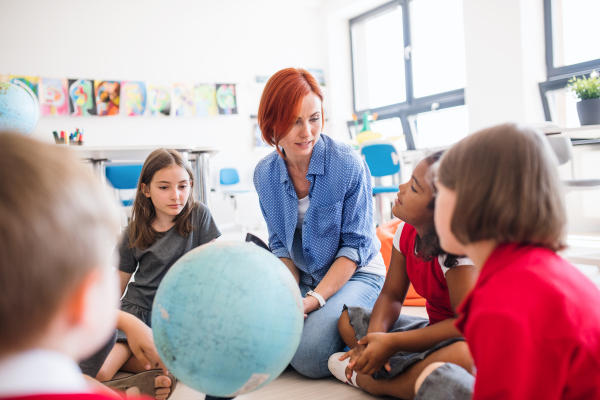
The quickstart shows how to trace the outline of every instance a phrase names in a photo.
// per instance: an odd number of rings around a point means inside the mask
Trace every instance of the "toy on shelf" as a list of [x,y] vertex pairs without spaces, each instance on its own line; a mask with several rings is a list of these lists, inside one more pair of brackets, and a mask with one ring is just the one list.
[[352,115],[354,120],[355,130],[357,134],[355,139],[358,144],[368,140],[373,140],[380,139],[383,135],[379,133],[373,132],[370,127],[370,123],[377,120],[378,114],[376,113],[372,114],[371,116],[369,112],[364,112],[362,120],[363,122],[363,128],[359,133],[358,128],[358,117],[354,114]]

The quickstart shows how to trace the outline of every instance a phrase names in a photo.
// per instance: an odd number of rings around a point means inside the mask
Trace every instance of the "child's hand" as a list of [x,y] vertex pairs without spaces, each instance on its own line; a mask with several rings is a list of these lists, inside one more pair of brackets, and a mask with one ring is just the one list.
[[350,361],[348,365],[348,371],[347,377],[350,381],[352,374],[351,370],[352,370],[357,360],[359,360],[367,346],[365,345],[357,345],[355,348],[347,352],[339,358],[339,361],[342,361],[350,357]]
[[153,338],[152,329],[137,318],[132,316],[133,318],[128,318],[126,325],[121,328],[127,336],[128,344],[135,357],[136,357],[144,368],[148,369],[162,369],[165,376],[168,372],[168,370],[159,357]]
[[365,347],[360,356],[353,364],[352,359],[348,367],[361,374],[367,375],[371,375],[378,371],[383,367],[390,372],[391,368],[389,361],[392,356],[396,353],[393,341],[390,335],[386,333],[370,333],[362,339],[358,341],[358,347],[365,346]]

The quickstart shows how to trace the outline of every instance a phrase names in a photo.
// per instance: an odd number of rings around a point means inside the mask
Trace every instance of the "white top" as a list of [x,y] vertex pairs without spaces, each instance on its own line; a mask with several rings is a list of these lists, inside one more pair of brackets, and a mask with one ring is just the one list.
[[[379,251],[376,256],[365,266],[361,268],[358,272],[365,273],[369,273],[382,276],[386,276],[386,267],[382,256]],[[298,200],[298,219],[296,229],[301,229],[304,219],[306,213],[308,209],[310,204],[310,200],[308,196]]]
[[310,204],[310,200],[308,196],[306,197],[298,200],[298,219],[296,229],[301,229],[304,219],[305,214],[308,209]]
[[[400,239],[405,223],[406,222],[401,222],[398,227],[396,231],[395,235],[393,239],[393,244],[396,249],[401,253],[400,246]],[[444,263],[447,257],[447,253],[445,253],[438,256],[438,262],[445,276],[449,268],[445,267]],[[459,265],[475,265],[468,257],[459,257],[457,260]],[[417,250],[415,245],[414,255],[417,255]]]
[[76,362],[60,352],[43,349],[32,349],[0,360],[0,397],[11,397],[42,394],[91,393],[90,388]]

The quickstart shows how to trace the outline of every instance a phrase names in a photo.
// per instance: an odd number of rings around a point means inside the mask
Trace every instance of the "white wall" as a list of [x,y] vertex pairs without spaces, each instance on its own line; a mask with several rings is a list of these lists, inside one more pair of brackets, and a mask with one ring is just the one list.
[[509,0],[497,1],[463,0],[467,81],[465,93],[469,114],[469,130],[473,132],[485,127],[509,121],[524,123],[536,123],[543,122],[544,118],[538,83],[546,80],[544,44],[543,2],[538,0]]
[[[162,118],[114,116],[108,117],[42,117],[33,136],[52,143],[52,130],[84,129],[86,145],[142,144],[173,144],[184,143],[214,145],[221,149],[221,153],[212,159],[213,175],[223,166],[241,165],[240,173],[244,185],[251,185],[252,165],[266,154],[265,150],[253,150],[252,128],[254,122],[248,116],[256,114],[262,87],[254,82],[257,75],[270,75],[284,67],[325,68],[324,47],[324,29],[321,22],[321,1],[301,0],[188,0],[116,0],[90,1],[64,0],[1,0],[0,37],[4,37],[0,61],[0,73],[53,77],[203,83],[233,83],[237,85],[238,115],[183,118],[168,117]],[[258,206],[256,202],[249,211],[256,213]]]
[[[231,151],[247,151],[251,146],[250,113],[255,114],[255,75],[269,75],[282,68],[290,66],[322,68],[324,63],[322,46],[323,29],[317,18],[320,10],[315,4],[292,0],[276,1],[261,0],[257,1],[231,0],[210,1],[106,0],[101,2],[22,0],[2,2],[2,14],[12,18],[4,18],[0,27],[0,35],[7,39],[0,57],[0,73],[41,75],[51,77],[82,77],[102,79],[211,83],[237,83],[239,115],[202,118],[98,117],[42,118],[35,132],[36,137],[51,141],[51,131],[57,128],[72,129],[76,126],[85,129],[87,144],[157,144],[179,142],[192,142],[219,145]],[[18,16],[26,16],[27,24]]]

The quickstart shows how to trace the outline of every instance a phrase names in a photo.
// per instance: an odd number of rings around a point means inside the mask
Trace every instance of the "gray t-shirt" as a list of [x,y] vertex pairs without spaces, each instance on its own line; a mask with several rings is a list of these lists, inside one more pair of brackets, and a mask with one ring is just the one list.
[[120,256],[119,270],[128,273],[133,273],[137,270],[135,277],[135,282],[129,282],[127,292],[122,301],[129,303],[148,310],[152,310],[152,304],[158,287],[164,276],[173,264],[183,255],[193,249],[209,242],[221,235],[208,208],[203,203],[197,203],[192,213],[192,224],[194,228],[187,237],[181,236],[174,227],[162,234],[150,247],[143,249],[129,247],[129,228],[125,229],[121,243],[117,249]]

